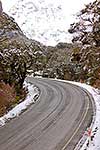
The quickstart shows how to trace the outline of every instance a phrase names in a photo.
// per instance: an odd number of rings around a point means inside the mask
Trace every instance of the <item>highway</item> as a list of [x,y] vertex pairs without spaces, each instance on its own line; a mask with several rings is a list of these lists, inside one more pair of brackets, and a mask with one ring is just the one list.
[[86,129],[89,126],[92,119],[93,113],[93,108],[91,100],[91,97],[82,89],[74,85],[67,83],[66,84],[63,80],[62,82],[56,80],[44,79],[38,79],[30,77],[29,78],[28,76],[27,81],[39,87],[40,91],[40,95],[37,102],[29,107],[29,108],[18,117],[10,121],[4,126],[0,128],[0,150],[74,150],[75,145],[76,145]]

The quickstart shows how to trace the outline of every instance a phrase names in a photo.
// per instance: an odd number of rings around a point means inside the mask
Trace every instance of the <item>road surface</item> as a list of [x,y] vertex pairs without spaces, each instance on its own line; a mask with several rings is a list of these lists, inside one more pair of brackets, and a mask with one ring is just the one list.
[[42,79],[34,79],[31,77],[26,79],[30,82],[37,85],[40,89],[40,95],[38,101],[34,104],[29,107],[28,110],[23,113],[18,117],[14,119],[9,122],[4,126],[0,128],[0,150],[74,150],[74,148],[77,143],[87,127],[89,126],[93,115],[93,110],[92,106],[91,99],[86,92],[85,92],[80,88],[74,85],[54,80]]

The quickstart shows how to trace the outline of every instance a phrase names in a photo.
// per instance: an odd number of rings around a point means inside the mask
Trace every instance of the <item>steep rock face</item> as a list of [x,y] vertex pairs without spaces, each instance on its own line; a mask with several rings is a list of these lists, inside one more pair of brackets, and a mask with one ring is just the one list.
[[10,42],[15,39],[19,37],[19,35],[22,35],[22,33],[20,29],[14,21],[15,20],[7,15],[8,14],[2,13],[2,15],[0,17],[0,42],[1,42],[5,41]]
[[67,16],[65,17],[63,10],[63,0],[57,0],[53,1],[49,0],[15,0],[14,4],[10,9],[8,13],[12,15],[10,16],[13,16],[21,28],[24,32],[27,37],[40,41],[44,44],[47,45],[54,45],[59,42],[62,41],[66,41],[67,37],[67,31],[66,22],[68,22],[67,17]]
[[9,16],[5,13],[3,12],[0,16],[0,52],[3,52],[4,49],[10,49],[8,50],[12,49],[12,47],[16,49],[27,49],[27,52],[33,51],[32,52],[34,55],[34,52],[38,51],[43,50],[43,46],[44,47],[41,43],[34,40],[28,39],[23,33],[18,25],[13,18]]
[[3,44],[3,42],[9,43],[10,44],[14,42],[12,41],[16,41],[15,40],[21,44],[26,42],[28,44],[32,43],[32,42],[36,44],[38,44],[40,43],[33,40],[30,40],[27,38],[26,37],[21,30],[18,25],[13,18],[8,16],[6,13],[2,13],[0,16],[0,43]]

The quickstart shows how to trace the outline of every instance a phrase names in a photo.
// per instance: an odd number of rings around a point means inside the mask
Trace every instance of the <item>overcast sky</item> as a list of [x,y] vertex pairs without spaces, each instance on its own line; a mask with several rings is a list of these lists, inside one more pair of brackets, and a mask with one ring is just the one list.
[[[89,4],[87,3],[94,1],[92,0],[61,0],[64,5],[64,10],[67,11],[68,14],[74,13],[80,10],[84,5],[85,4]],[[11,7],[15,5],[18,0],[1,0],[3,4],[4,10],[8,11]]]
[[[84,9],[84,5],[94,1],[95,0],[1,0],[3,4],[3,10],[10,15],[15,18],[16,21],[21,28],[24,33],[25,33],[27,37],[32,38],[41,42],[48,45],[54,45],[58,42],[63,41],[70,41],[71,39],[70,35],[66,35],[68,34],[67,30],[69,29],[71,22],[72,24],[75,20],[76,16],[75,14],[81,10],[83,7]],[[38,12],[33,11],[35,12],[30,13],[29,6],[28,8],[29,2],[33,2],[36,7],[38,8]],[[44,8],[49,10],[47,15],[40,10]],[[60,5],[61,8],[62,9],[58,11],[54,8],[58,8]],[[53,14],[52,13],[50,9],[50,6],[54,12],[54,14]],[[55,17],[55,19],[54,20],[53,15],[54,15]],[[49,14],[49,18],[48,16]],[[39,17],[39,21],[38,19]]]
[[[84,8],[84,5],[94,1],[94,0],[54,0],[54,4],[55,2],[56,1],[60,1],[58,2],[62,3],[63,12],[63,16],[65,13],[66,18],[69,18],[69,22],[73,22],[73,17],[72,16],[78,12],[83,8]],[[9,13],[10,9],[16,5],[19,0],[1,0],[3,4],[3,8],[5,12]],[[36,0],[39,1],[43,1],[41,0]],[[48,0],[43,0],[46,1],[50,1]]]

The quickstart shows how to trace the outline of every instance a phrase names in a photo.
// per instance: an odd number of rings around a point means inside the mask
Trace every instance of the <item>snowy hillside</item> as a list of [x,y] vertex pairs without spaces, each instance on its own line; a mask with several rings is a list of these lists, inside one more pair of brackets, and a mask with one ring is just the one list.
[[15,18],[16,21],[27,36],[28,37],[39,41],[47,45],[54,45],[57,43],[61,41],[65,42],[65,41],[69,42],[71,38],[69,34],[68,36],[67,30],[69,27],[70,23],[72,23],[74,18],[73,15],[74,14],[81,9],[84,4],[89,2],[93,0],[77,0],[73,2],[73,0],[70,0],[70,2],[66,2],[66,0],[57,0],[53,1],[49,0],[16,0],[12,1],[8,0],[2,0],[4,11],[6,12]]

